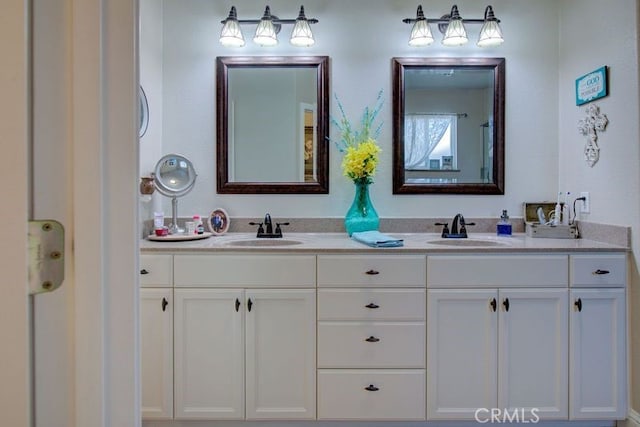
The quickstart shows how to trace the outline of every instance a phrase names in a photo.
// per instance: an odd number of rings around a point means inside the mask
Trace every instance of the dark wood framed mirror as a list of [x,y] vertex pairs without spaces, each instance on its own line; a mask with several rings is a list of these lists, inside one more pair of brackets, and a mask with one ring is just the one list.
[[233,56],[216,58],[217,107],[216,130],[217,178],[217,192],[225,194],[325,194],[329,192],[329,152],[328,148],[329,122],[329,60],[328,56],[292,57]]
[[393,90],[393,194],[406,194],[440,193],[445,194],[504,194],[505,144],[504,138],[505,58],[411,58],[392,58]]

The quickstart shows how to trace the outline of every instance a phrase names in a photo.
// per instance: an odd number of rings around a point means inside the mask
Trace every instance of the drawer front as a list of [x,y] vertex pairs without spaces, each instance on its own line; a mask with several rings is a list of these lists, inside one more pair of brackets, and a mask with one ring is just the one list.
[[174,266],[175,286],[184,287],[276,287],[281,288],[304,287],[315,287],[315,255],[262,255],[219,254],[221,255],[174,255]]
[[424,287],[426,283],[426,257],[421,255],[318,255],[318,286],[331,287],[379,287],[384,286],[407,287]]
[[426,298],[424,289],[375,289],[364,288],[360,289],[319,289],[318,294],[318,320],[362,320],[371,321],[375,320],[400,321],[419,321],[425,319],[425,312]]
[[425,420],[425,370],[331,370],[325,369],[318,371],[318,419],[337,420]]
[[140,287],[171,287],[173,284],[173,255],[160,255],[140,254]]
[[428,271],[427,286],[431,288],[443,288],[454,287],[458,288],[471,287],[568,287],[568,255],[436,255],[427,257],[427,267]]
[[588,255],[572,255],[570,258],[570,275],[572,287],[622,287],[626,286],[627,259],[625,254],[590,254]]
[[426,335],[424,322],[318,322],[318,367],[327,368],[425,368],[425,341]]

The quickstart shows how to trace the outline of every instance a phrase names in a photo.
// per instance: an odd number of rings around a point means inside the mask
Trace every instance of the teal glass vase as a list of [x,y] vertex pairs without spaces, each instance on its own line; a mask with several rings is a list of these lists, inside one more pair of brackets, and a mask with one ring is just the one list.
[[350,237],[354,232],[370,231],[379,229],[379,218],[377,213],[372,204],[369,194],[369,183],[355,182],[355,194],[353,202],[345,217],[345,229]]

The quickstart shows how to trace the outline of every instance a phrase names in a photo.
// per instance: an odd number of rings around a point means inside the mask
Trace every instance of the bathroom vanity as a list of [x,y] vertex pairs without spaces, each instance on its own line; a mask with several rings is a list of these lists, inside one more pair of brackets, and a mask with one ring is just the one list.
[[403,248],[374,249],[353,241],[341,233],[288,233],[286,239],[263,243],[250,234],[233,233],[195,242],[142,242],[141,247],[141,318],[143,419],[191,420],[377,420],[412,421],[474,420],[481,408],[499,408],[537,415],[541,420],[624,420],[627,411],[626,304],[627,248],[583,239],[534,239],[521,235],[503,238],[481,234],[465,242],[444,242],[435,234],[402,234]]

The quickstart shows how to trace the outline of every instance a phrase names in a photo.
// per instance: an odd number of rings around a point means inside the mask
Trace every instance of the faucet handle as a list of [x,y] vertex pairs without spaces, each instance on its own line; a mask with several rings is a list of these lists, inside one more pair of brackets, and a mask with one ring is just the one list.
[[442,226],[443,226],[442,233],[442,238],[447,237],[450,232],[448,227],[448,223],[442,223],[438,222],[433,225]]
[[276,228],[274,233],[279,236],[282,236],[282,231],[281,226],[287,226],[291,223],[287,222],[282,222],[284,223],[276,223]]
[[250,225],[256,225],[258,226],[257,235],[265,234],[264,233],[263,223],[251,222],[247,223]]

